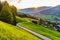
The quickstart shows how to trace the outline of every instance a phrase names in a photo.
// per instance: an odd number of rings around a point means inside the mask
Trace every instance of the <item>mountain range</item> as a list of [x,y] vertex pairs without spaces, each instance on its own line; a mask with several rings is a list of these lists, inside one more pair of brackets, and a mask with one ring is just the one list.
[[54,7],[48,6],[37,7],[39,8],[35,10],[34,8],[28,8],[20,10],[18,10],[19,13],[18,14],[22,13],[31,15],[42,19],[47,20],[54,22],[60,22],[60,5],[58,5]]
[[42,6],[43,7],[38,7],[38,9],[36,11],[34,7],[30,8],[22,9],[23,10],[19,10],[17,11],[25,14],[30,14],[37,13],[43,10],[45,10],[50,8],[52,7]]

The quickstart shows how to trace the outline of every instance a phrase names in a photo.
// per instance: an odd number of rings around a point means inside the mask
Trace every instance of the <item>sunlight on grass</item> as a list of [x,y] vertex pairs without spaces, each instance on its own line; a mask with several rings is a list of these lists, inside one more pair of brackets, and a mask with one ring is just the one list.
[[27,28],[32,30],[38,33],[46,36],[54,40],[60,40],[60,33],[56,31],[50,30],[46,28],[43,27],[43,26],[36,24],[35,24],[31,22],[21,22],[20,25]]
[[25,31],[24,30],[12,25],[5,23],[0,21],[0,40],[42,40],[38,38],[29,33]]

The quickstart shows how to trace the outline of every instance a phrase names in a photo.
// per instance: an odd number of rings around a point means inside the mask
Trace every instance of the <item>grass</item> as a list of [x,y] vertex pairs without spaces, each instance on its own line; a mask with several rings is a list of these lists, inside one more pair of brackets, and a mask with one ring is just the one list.
[[24,18],[23,18],[16,16],[16,22],[19,22],[17,23],[22,22],[26,22],[28,21]]
[[29,33],[24,30],[12,25],[5,23],[0,21],[0,40],[42,40]]
[[16,21],[17,23],[24,22],[32,22],[33,20],[38,22],[39,20],[34,19],[30,18],[22,17],[24,18],[16,16]]
[[60,33],[56,31],[51,30],[43,27],[43,26],[36,24],[35,24],[31,22],[21,22],[20,25],[27,28],[36,32],[43,35],[48,37],[52,39],[53,40],[60,40]]

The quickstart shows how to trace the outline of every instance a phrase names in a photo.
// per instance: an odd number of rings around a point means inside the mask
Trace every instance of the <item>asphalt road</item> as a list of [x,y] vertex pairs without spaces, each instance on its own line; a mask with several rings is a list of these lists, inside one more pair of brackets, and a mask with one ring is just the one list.
[[18,22],[16,26],[18,26],[18,27],[23,29],[24,30],[25,30],[34,35],[38,37],[43,39],[44,40],[51,40],[51,39],[47,37],[37,33],[24,27],[20,26]]

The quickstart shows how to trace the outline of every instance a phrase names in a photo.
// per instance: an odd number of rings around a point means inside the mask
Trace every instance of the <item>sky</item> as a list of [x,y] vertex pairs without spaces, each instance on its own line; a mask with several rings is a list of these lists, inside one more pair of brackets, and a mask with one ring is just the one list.
[[[47,6],[53,6],[60,5],[60,0],[7,0],[10,5],[13,5],[17,7],[17,8],[21,8],[21,9],[25,8],[34,7]],[[0,0],[3,1],[5,0]]]

